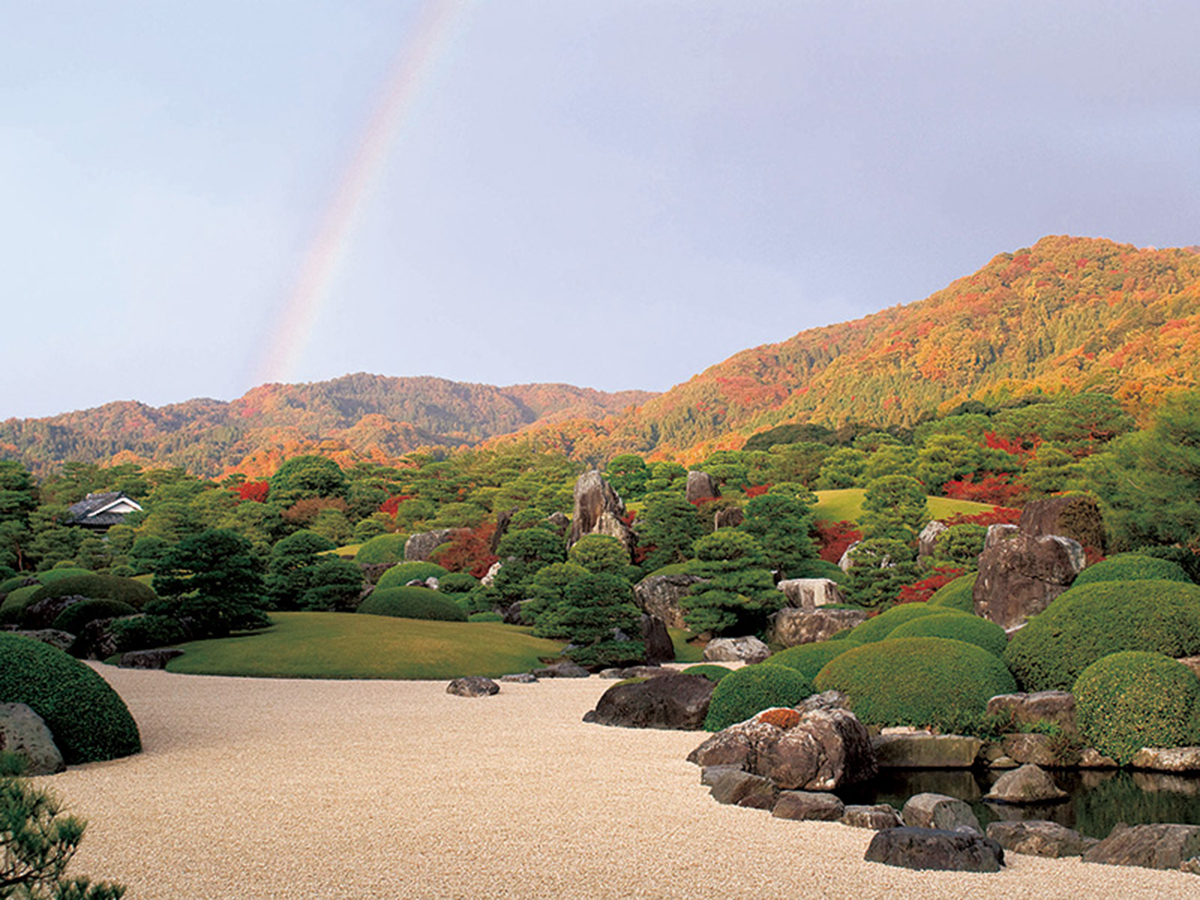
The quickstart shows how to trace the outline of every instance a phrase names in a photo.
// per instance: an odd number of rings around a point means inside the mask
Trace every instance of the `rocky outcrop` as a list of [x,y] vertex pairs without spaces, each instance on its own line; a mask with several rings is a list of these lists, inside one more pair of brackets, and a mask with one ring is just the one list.
[[59,597],[47,597],[27,607],[22,618],[22,623],[26,629],[33,631],[50,629],[54,622],[62,612],[71,606],[88,598],[81,595],[68,595]]
[[805,578],[801,579],[786,579],[777,583],[777,589],[783,592],[787,598],[787,606],[811,612],[822,606],[843,603],[844,599],[836,582],[826,578]]
[[1039,766],[1032,764],[1027,764],[1002,775],[984,797],[985,801],[1013,804],[1033,804],[1062,801],[1069,795],[1057,786],[1049,774]]
[[1024,765],[1029,764],[1048,767],[1054,767],[1075,762],[1075,760],[1061,759],[1055,748],[1055,742],[1049,735],[1030,733],[1019,733],[1004,736],[1002,746],[1006,755],[1018,763]]
[[55,647],[61,650],[68,651],[75,645],[76,636],[64,631],[48,628],[33,630],[22,630],[14,633]]
[[405,544],[404,555],[406,561],[429,561],[432,552],[438,547],[450,540],[455,533],[455,529],[441,529],[432,531],[414,534],[408,538]]
[[883,734],[873,739],[873,746],[879,768],[942,768],[969,768],[974,765],[984,742],[977,738],[957,735],[936,735],[926,732]]
[[485,586],[492,586],[494,582],[495,577],[502,567],[502,562],[498,561],[491,565],[486,573],[480,580],[481,584]]
[[659,618],[670,628],[686,628],[681,602],[683,597],[687,596],[693,585],[707,581],[699,576],[684,574],[649,576],[643,579],[634,586],[634,592],[637,603],[645,613]]
[[1101,511],[1095,499],[1087,494],[1066,494],[1028,502],[1023,508],[1018,527],[1022,533],[1034,536],[1060,535],[1076,541],[1084,547],[1092,548],[1102,554],[1106,552],[1107,542]]
[[15,753],[25,760],[24,776],[38,776],[55,774],[65,769],[63,758],[54,741],[52,734],[42,718],[27,705],[20,703],[0,703],[0,751]]
[[532,673],[539,678],[584,678],[589,677],[591,673],[586,669],[571,661],[567,660],[542,668],[534,669]]
[[643,613],[640,619],[640,636],[645,649],[645,661],[650,664],[669,662],[675,660],[675,652],[673,643],[666,625],[661,618]]
[[1015,725],[1031,725],[1037,722],[1051,722],[1057,724],[1066,732],[1077,733],[1075,717],[1075,700],[1070,692],[1054,690],[1031,693],[1017,693],[998,695],[988,700],[987,715],[1009,714]]
[[780,791],[769,779],[736,769],[728,769],[718,774],[714,780],[710,789],[711,796],[720,803],[758,809],[773,809]]
[[988,873],[998,872],[1004,863],[1004,850],[996,841],[980,835],[953,831],[908,827],[900,827],[877,832],[866,851],[865,860],[900,867],[923,870],[962,871]]
[[941,829],[951,831],[964,827],[971,829],[978,834],[983,834],[977,818],[969,805],[962,800],[938,793],[920,793],[909,798],[902,810],[902,816],[907,827]]
[[668,673],[642,681],[614,684],[599,698],[595,709],[585,715],[584,721],[611,726],[681,730],[702,730],[715,684],[702,676]]
[[1035,536],[1019,531],[987,546],[979,558],[979,573],[973,590],[974,610],[976,614],[995,622],[1007,629],[1019,627],[1030,617],[1044,610],[1050,602],[1069,587],[1086,563],[1083,547],[1072,539],[1055,535]]
[[721,496],[719,488],[714,480],[709,474],[701,471],[689,471],[687,475],[686,492],[687,501],[694,504],[702,501],[716,498]]
[[934,519],[927,523],[918,536],[918,559],[922,560],[932,556],[936,550],[937,538],[949,528],[942,522]]
[[1200,854],[1200,825],[1162,824],[1127,826],[1118,824],[1108,836],[1090,849],[1082,856],[1085,862],[1143,867],[1157,869],[1179,869],[1184,862]]
[[1054,822],[1041,820],[999,821],[988,824],[986,835],[997,842],[1007,851],[1048,858],[1079,857],[1099,843],[1098,839],[1083,836],[1078,832]]
[[718,638],[709,642],[703,653],[703,660],[707,662],[733,662],[740,661],[752,664],[761,662],[771,655],[770,647],[754,636],[744,636],[733,638]]
[[531,684],[538,683],[538,677],[532,673],[527,672],[525,673],[516,673],[504,675],[500,679],[500,683]]
[[823,792],[781,791],[772,812],[773,817],[796,820],[839,821],[846,810],[843,802],[833,794]]
[[1188,747],[1162,748],[1143,748],[1136,753],[1130,762],[1133,767],[1163,772],[1200,772],[1200,746],[1190,746]]
[[568,545],[572,546],[583,536],[589,534],[602,534],[617,538],[630,554],[637,542],[632,530],[624,521],[626,510],[623,502],[616,492],[597,470],[590,470],[579,477],[574,488],[574,507]]
[[839,822],[845,825],[879,831],[892,828],[901,827],[904,823],[898,810],[888,804],[877,804],[873,805],[847,805]]
[[480,676],[467,676],[454,679],[447,685],[446,692],[452,695],[471,698],[487,697],[497,694],[500,690],[500,686],[492,679]]
[[719,510],[715,513],[713,518],[714,524],[714,530],[719,530],[723,528],[734,528],[739,526],[745,521],[745,515],[740,507],[730,507],[728,508]]
[[153,649],[130,651],[123,654],[119,661],[119,668],[130,668],[164,670],[171,660],[184,655],[184,651],[176,648],[157,648]]
[[869,616],[865,610],[847,609],[829,609],[821,608],[810,611],[787,607],[771,615],[769,622],[771,641],[787,648],[802,644],[827,640],[839,632],[862,623]]

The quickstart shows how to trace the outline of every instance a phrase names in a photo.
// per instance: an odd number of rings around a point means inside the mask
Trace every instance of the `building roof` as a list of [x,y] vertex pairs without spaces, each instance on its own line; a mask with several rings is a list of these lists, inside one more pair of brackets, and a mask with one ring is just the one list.
[[122,523],[125,516],[130,512],[143,510],[139,504],[122,492],[89,493],[86,498],[70,506],[65,524],[103,527]]

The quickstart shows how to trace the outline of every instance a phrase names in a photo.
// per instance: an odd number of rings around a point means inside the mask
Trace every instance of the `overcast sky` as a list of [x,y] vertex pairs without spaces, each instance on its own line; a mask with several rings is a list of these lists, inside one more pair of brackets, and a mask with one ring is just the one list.
[[442,2],[0,0],[0,294],[3,304],[0,416],[41,416],[131,398],[158,405],[202,396],[231,400],[262,381],[317,381],[356,371],[490,383],[565,382],[602,389],[664,390],[739,350],[927,296],[992,259],[1052,233],[1097,236],[1157,247],[1200,245],[1200,2],[848,2],[844,0],[505,0]]

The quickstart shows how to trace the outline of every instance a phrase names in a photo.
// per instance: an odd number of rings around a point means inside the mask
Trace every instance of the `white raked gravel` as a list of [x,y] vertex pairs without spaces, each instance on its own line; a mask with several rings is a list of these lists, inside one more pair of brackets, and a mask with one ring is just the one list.
[[445,694],[445,682],[301,681],[187,676],[97,667],[125,699],[140,726],[146,752],[124,760],[82,766],[36,782],[53,790],[90,823],[71,873],[126,882],[129,900],[214,900],[218,898],[690,898],[990,898],[1200,898],[1200,876],[1009,855],[1009,867],[996,875],[914,872],[862,861],[872,833],[835,824],[778,821],[765,812],[721,806],[711,800],[685,756],[704,737],[696,733],[630,730],[583,724],[581,718],[611,682],[594,678],[505,685],[498,696],[471,700]]

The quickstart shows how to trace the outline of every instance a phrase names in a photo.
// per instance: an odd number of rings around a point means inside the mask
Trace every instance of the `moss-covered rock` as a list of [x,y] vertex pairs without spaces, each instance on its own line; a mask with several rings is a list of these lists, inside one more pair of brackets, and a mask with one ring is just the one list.
[[813,693],[812,682],[794,670],[784,666],[760,665],[745,666],[732,672],[716,683],[704,727],[708,731],[718,731],[749,718],[762,710],[774,707],[792,707]]
[[65,762],[75,764],[117,758],[140,752],[141,746],[137,726],[123,701],[99,674],[66,653],[46,644],[16,635],[0,633],[0,703],[25,703],[42,717],[52,734]]
[[364,614],[455,622],[467,622],[467,613],[452,601],[427,588],[406,587],[378,587],[360,605],[357,612]]
[[923,616],[902,624],[890,633],[888,640],[904,637],[942,637],[977,645],[998,658],[1002,656],[1009,642],[1004,628],[991,621],[971,615],[960,615],[948,610],[946,615]]

